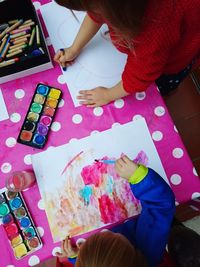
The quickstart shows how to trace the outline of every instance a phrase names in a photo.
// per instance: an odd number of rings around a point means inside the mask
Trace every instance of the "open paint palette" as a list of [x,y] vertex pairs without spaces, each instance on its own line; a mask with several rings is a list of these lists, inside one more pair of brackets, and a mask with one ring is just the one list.
[[6,233],[10,244],[13,250],[16,259],[20,259],[34,252],[42,247],[42,242],[36,227],[31,217],[21,193],[5,191],[0,193],[0,219],[4,229]]
[[47,137],[59,103],[62,94],[61,90],[47,85],[42,84],[38,84],[37,86],[30,105],[26,116],[19,135],[17,141],[20,143],[34,147],[39,148],[43,148],[47,140]]

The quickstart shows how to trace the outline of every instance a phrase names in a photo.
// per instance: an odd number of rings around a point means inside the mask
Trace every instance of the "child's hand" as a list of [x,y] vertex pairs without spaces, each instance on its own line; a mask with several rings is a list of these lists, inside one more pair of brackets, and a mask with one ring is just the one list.
[[67,238],[66,236],[66,239],[62,241],[61,246],[61,252],[56,252],[56,256],[61,257],[61,258],[66,257],[71,258],[77,256],[80,246],[72,246],[71,241],[68,236]]
[[63,67],[66,67],[72,64],[73,64],[73,63],[75,59],[78,55],[79,53],[76,51],[71,47],[63,49],[65,51],[59,50],[58,50],[54,57],[54,61],[55,61]]
[[132,161],[126,156],[124,156],[122,157],[116,161],[115,166],[116,171],[119,176],[126,179],[127,180],[131,179],[130,178],[136,170],[138,167],[139,166]]
[[96,87],[96,88],[89,90],[83,90],[79,91],[80,96],[77,96],[77,99],[82,100],[79,102],[81,105],[85,105],[88,107],[97,107],[102,106],[107,104],[111,101],[109,93],[109,89],[105,87]]

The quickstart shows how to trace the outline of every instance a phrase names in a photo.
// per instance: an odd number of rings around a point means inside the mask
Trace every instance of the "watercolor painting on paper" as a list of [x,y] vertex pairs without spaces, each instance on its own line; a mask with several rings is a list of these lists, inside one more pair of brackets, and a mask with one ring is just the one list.
[[[46,190],[44,200],[47,214],[54,241],[58,241],[66,237],[66,235],[75,236],[107,225],[126,220],[128,218],[138,214],[140,210],[139,202],[136,200],[132,193],[128,182],[117,175],[114,169],[114,164],[107,164],[100,162],[94,162],[91,164],[85,166],[84,159],[89,157],[91,155],[91,151],[86,151],[78,154],[68,163],[61,174],[62,182],[60,182],[52,195],[49,190]],[[108,159],[106,156],[104,159]]]
[[74,236],[82,236],[86,233],[97,230],[101,228],[109,228],[112,224],[121,222],[132,216],[137,215],[140,211],[140,205],[131,192],[130,187],[127,181],[117,175],[114,168],[114,164],[107,164],[100,162],[96,162],[95,159],[106,159],[113,160],[117,159],[124,153],[135,162],[150,166],[155,170],[167,181],[166,175],[159,157],[144,119],[139,119],[95,134],[58,147],[52,147],[40,153],[32,155],[32,162],[37,181],[44,205],[52,235],[54,242],[63,240],[67,235]]

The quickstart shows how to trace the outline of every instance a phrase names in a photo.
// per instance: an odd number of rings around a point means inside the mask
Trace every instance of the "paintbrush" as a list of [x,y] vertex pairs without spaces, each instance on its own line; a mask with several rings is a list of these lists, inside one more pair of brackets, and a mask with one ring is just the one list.
[[101,162],[107,164],[115,164],[116,162],[116,160],[106,159],[95,159],[95,162]]

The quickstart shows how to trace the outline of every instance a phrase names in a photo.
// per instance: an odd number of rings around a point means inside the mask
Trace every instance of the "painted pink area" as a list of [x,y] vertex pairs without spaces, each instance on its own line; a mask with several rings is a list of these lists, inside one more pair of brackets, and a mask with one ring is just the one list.
[[[160,95],[154,83],[149,87],[143,100],[137,100],[135,95],[124,98],[124,102],[120,102],[119,105],[112,103],[102,108],[103,112],[101,116],[96,116],[94,110],[84,107],[80,107],[74,108],[67,86],[59,81],[62,81],[62,73],[59,66],[54,63],[54,69],[49,70],[20,79],[15,80],[1,85],[2,91],[11,120],[0,122],[0,187],[4,188],[6,177],[13,171],[30,169],[31,163],[27,164],[26,157],[31,154],[38,153],[40,150],[19,144],[7,145],[9,138],[16,140],[36,86],[40,82],[60,88],[63,92],[64,105],[58,109],[56,116],[54,121],[60,123],[61,127],[59,131],[51,131],[49,135],[47,144],[44,150],[51,146],[58,146],[67,143],[73,138],[79,139],[89,135],[95,131],[103,131],[112,127],[115,122],[122,124],[129,122],[138,115],[145,117],[151,135],[158,130],[163,134],[163,138],[159,141],[154,141],[157,150],[159,154],[168,178],[176,197],[177,203],[188,201],[200,191],[200,180],[195,172],[191,161],[178,133],[174,128],[174,124]],[[54,248],[60,245],[60,243],[53,244],[51,235],[46,215],[44,210],[38,208],[38,204],[41,198],[37,185],[35,185],[27,191],[23,193],[31,214],[36,225],[44,229],[44,235],[42,236],[43,248],[39,250],[31,255],[20,260],[16,260],[12,252],[4,229],[0,225],[0,249],[1,267],[12,265],[16,267],[25,267],[29,266],[29,260],[32,255],[37,256],[41,262],[52,257],[52,252]],[[172,184],[170,179],[174,174],[178,174],[181,178],[180,184]],[[173,150],[179,148],[183,151],[183,155],[179,158],[173,157]],[[15,97],[15,92],[20,89],[24,90],[26,96],[19,98]],[[73,123],[73,116],[77,114],[81,115],[83,119],[80,123]],[[155,114],[155,110],[158,106],[164,108],[165,113],[159,116]],[[21,119],[15,123],[11,119],[16,113],[20,115]],[[53,46],[49,46],[52,58],[54,54]],[[42,4],[49,2],[49,0],[36,0]]]
[[133,161],[138,164],[143,164],[141,165],[147,166],[149,161],[149,160],[145,152],[144,151],[140,151],[137,156]]
[[106,164],[100,162],[96,162],[95,164],[84,167],[81,172],[81,175],[85,184],[86,185],[90,184],[94,184],[97,187],[101,184],[102,180],[102,175],[107,173],[107,168]]
[[99,204],[101,215],[102,220],[105,224],[108,223],[116,222],[123,219],[127,218],[127,214],[128,216],[126,209],[124,209],[124,206],[120,199],[118,198],[116,194],[114,194],[114,200],[110,199],[108,195],[102,195],[99,199]]

